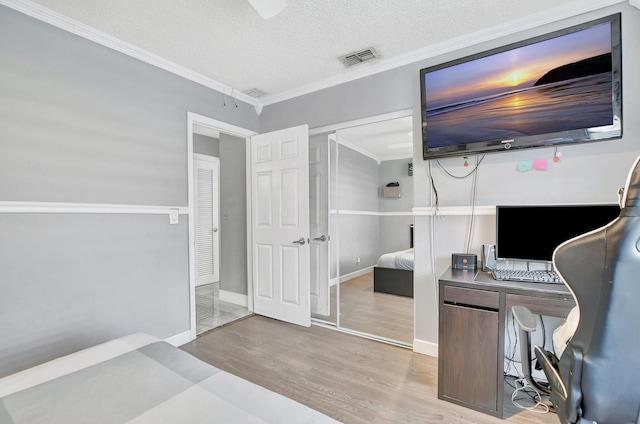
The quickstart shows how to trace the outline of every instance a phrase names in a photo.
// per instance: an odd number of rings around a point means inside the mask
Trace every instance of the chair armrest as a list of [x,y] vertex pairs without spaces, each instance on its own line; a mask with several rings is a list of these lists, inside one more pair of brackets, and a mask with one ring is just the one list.
[[523,306],[515,305],[512,308],[512,312],[515,319],[519,327],[526,332],[530,332],[535,331],[537,326],[535,318],[529,309]]

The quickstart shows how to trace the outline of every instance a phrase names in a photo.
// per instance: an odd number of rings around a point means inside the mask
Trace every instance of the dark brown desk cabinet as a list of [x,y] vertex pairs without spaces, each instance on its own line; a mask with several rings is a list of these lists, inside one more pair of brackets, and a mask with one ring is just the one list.
[[449,269],[439,280],[439,361],[438,394],[439,398],[499,417],[503,417],[504,379],[503,365],[505,321],[506,312],[513,304],[528,306],[533,313],[554,316],[566,316],[574,305],[572,297],[564,285],[496,281],[484,272],[453,270]]

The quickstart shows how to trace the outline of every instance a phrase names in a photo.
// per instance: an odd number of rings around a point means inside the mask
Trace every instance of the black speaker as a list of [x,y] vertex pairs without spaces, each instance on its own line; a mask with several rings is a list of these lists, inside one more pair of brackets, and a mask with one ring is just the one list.
[[475,270],[477,266],[477,255],[473,254],[459,253],[452,253],[452,269]]
[[481,257],[482,263],[482,270],[486,272],[491,271],[495,269],[496,265],[495,245],[482,245],[482,253]]

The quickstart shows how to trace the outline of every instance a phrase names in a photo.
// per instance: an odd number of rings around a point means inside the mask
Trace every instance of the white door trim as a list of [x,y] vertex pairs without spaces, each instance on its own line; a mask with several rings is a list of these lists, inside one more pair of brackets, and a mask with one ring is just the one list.
[[[187,112],[187,165],[188,187],[188,208],[190,217],[195,216],[194,185],[193,170],[194,166],[193,137],[194,124],[205,126],[233,136],[245,139],[247,171],[247,230],[247,264],[248,310],[253,311],[252,260],[252,253],[251,242],[252,238],[251,227],[251,198],[250,137],[257,134],[257,132],[233,125],[191,112]],[[193,219],[189,219],[188,240],[189,284],[190,328],[189,327],[190,341],[196,339],[195,284],[195,255],[194,251],[195,235],[195,224]]]

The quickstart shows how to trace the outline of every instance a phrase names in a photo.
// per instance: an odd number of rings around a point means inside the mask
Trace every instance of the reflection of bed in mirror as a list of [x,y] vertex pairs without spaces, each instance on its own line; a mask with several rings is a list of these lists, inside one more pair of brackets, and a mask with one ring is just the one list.
[[414,260],[413,237],[413,224],[410,227],[410,249],[386,253],[380,256],[377,264],[374,268],[374,292],[391,294],[413,298],[413,270]]

